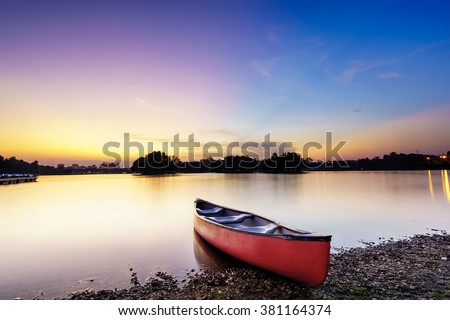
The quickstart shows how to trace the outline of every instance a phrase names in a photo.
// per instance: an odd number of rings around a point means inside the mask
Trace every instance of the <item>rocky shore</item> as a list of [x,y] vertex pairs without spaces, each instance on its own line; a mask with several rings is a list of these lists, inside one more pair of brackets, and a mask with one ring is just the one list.
[[202,270],[192,270],[188,272],[186,280],[178,281],[171,275],[160,272],[142,284],[131,268],[131,287],[127,289],[103,290],[94,291],[89,289],[71,294],[67,299],[101,299],[105,300],[116,299],[237,299],[351,299],[450,299],[450,237],[445,231],[438,234],[417,235],[407,239],[398,241],[384,240],[380,244],[364,243],[364,247],[338,250],[331,255],[329,275],[324,283],[316,288],[307,288],[296,282],[241,263],[236,263],[228,268],[216,271]]

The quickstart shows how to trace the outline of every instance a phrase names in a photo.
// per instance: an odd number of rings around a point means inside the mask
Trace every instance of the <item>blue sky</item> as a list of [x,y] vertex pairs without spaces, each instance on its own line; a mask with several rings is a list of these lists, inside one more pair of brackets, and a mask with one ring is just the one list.
[[[336,140],[348,141],[342,152],[345,158],[381,156],[392,151],[407,152],[441,153],[450,150],[449,128],[450,112],[450,3],[445,1],[120,1],[16,1],[2,0],[0,4],[0,105],[3,119],[22,119],[21,123],[12,122],[2,126],[0,154],[53,164],[73,160],[88,163],[106,160],[101,146],[108,141],[121,141],[126,131],[138,141],[170,141],[178,132],[183,141],[192,132],[200,142],[217,141],[225,145],[232,141],[262,141],[265,134],[270,133],[274,141],[293,141],[295,150],[301,153],[303,145],[309,141],[324,142],[325,131],[332,131]],[[316,150],[312,157],[323,158],[323,150]]]

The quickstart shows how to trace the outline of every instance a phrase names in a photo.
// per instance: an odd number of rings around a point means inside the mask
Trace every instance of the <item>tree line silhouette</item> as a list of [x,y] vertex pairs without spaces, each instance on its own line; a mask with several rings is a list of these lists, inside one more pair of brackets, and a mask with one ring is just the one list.
[[[256,172],[267,173],[301,173],[307,171],[380,170],[423,170],[450,169],[450,151],[443,155],[408,154],[392,152],[382,157],[366,158],[355,160],[325,162],[302,158],[299,153],[289,152],[279,155],[275,153],[268,159],[260,160],[244,155],[227,156],[219,159],[208,158],[197,161],[184,162],[175,156],[170,156],[160,151],[155,151],[135,160],[130,170],[123,169],[117,172],[132,172],[151,175],[156,174],[193,173],[213,172],[220,173],[252,173]],[[19,160],[14,157],[6,158],[0,156],[0,173],[23,173],[47,175],[66,174],[72,174],[77,173],[63,168],[44,165],[40,165],[37,160],[30,163],[23,160]],[[111,173],[111,170],[103,170],[101,165],[94,173]]]
[[382,170],[421,170],[444,169],[450,168],[450,151],[445,155],[437,156],[433,155],[393,153],[383,156],[383,158],[376,157],[372,159],[367,158],[355,160],[325,162],[309,159],[303,159],[300,154],[292,152],[284,153],[278,156],[275,152],[269,159],[259,160],[243,155],[227,156],[221,159],[217,159],[209,158],[198,161],[184,162],[173,156],[169,156],[158,151],[149,154],[136,160],[131,168],[133,172],[144,174],[189,173],[215,172],[218,173],[251,173],[255,172],[268,173],[300,173],[306,171]]
[[17,157],[5,158],[0,155],[0,174],[28,174],[51,175],[85,174],[90,173],[117,173],[130,172],[130,170],[117,167],[115,166],[119,164],[111,163],[109,164],[104,162],[98,166],[81,166],[78,168],[73,168],[72,166],[66,167],[63,165],[53,166],[45,165],[41,165],[37,160],[30,163],[23,160],[15,159]]
[[218,159],[209,158],[198,161],[184,162],[176,157],[167,155],[163,152],[155,151],[143,157],[138,158],[133,164],[131,168],[133,172],[150,175],[155,174],[186,173],[200,173],[205,172],[228,173],[251,173],[255,172],[276,173],[299,173],[305,170],[306,168],[300,155],[296,153],[290,152],[279,155],[275,153],[268,159],[260,161],[245,155],[228,156]]
[[427,170],[450,169],[450,150],[447,153],[439,156],[435,155],[414,154],[412,153],[408,154],[392,152],[388,155],[384,155],[383,158],[377,157],[371,158],[373,159],[365,158],[345,161],[345,163],[336,161],[332,162],[316,162],[308,164],[313,170],[330,171],[353,170],[351,171],[362,170]]

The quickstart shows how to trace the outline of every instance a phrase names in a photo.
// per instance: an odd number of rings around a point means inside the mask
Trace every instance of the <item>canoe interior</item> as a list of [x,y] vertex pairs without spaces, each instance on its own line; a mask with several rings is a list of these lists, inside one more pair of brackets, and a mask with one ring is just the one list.
[[198,199],[196,201],[196,213],[202,218],[206,220],[223,226],[232,229],[239,231],[271,236],[275,237],[290,238],[302,240],[317,241],[330,241],[332,236],[297,229],[289,228],[269,219],[251,213],[220,206],[204,200]]

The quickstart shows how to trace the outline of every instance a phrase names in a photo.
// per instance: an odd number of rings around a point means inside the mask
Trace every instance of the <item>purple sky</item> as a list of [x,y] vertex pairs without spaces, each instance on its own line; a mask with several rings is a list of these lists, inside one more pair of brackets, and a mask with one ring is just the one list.
[[[403,152],[443,153],[450,150],[450,90],[450,4],[443,2],[411,1],[406,7],[403,2],[373,1],[362,3],[340,1],[19,1],[1,0],[0,5],[0,103],[1,117],[0,154],[47,163],[97,163],[108,158],[102,152],[102,146],[109,141],[123,142],[123,133],[130,133],[133,140],[141,143],[171,141],[177,132],[184,141],[193,132],[198,142],[216,141],[225,146],[231,142],[262,141],[267,133],[277,142],[292,142],[296,151],[302,153],[302,146],[309,141],[324,143],[326,131],[332,131],[335,141],[348,140],[341,153],[346,158],[381,156],[392,151]],[[311,157],[323,157],[323,150],[312,150]]]

